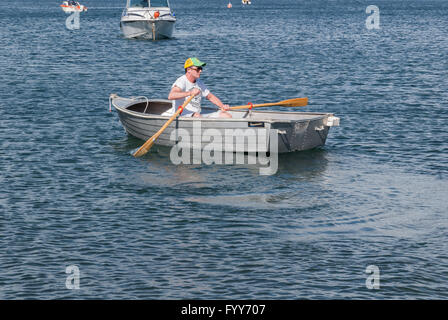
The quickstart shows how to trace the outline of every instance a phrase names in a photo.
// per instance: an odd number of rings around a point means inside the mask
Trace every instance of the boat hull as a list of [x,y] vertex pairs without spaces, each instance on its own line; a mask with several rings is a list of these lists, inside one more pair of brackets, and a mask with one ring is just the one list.
[[[282,153],[312,149],[325,145],[330,126],[338,125],[340,120],[330,113],[281,112],[255,111],[247,112],[243,111],[231,111],[233,119],[218,118],[201,118],[179,117],[171,123],[154,144],[170,147],[176,145],[183,148],[201,149],[212,148],[216,151],[231,152],[255,152],[276,151],[271,148],[276,144],[271,140],[276,138],[277,152]],[[165,105],[167,110],[172,104],[169,100],[149,100],[149,108],[145,102],[119,97],[111,100],[118,113],[121,123],[128,134],[145,141],[154,135],[167,121],[169,117],[148,113],[152,104],[159,107]],[[210,139],[210,134],[223,137],[219,139]],[[147,109],[145,114],[143,109]]]
[[87,7],[86,7],[83,5],[77,6],[61,5],[62,10],[66,13],[79,12],[87,11]]
[[123,11],[120,23],[120,27],[124,37],[126,38],[147,39],[157,40],[162,39],[168,39],[172,37],[176,20],[169,7],[162,7],[158,8],[152,7],[137,8],[133,7],[128,7]]
[[147,20],[131,20],[121,21],[120,26],[123,34],[125,38],[148,39],[155,40],[172,38],[174,28],[175,20],[155,20],[149,19]]

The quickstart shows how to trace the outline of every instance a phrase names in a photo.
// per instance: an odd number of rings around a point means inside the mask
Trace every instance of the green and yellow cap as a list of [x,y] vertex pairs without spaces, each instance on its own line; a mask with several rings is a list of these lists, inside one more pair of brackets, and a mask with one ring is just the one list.
[[197,58],[195,57],[191,57],[186,60],[184,65],[184,69],[186,69],[193,66],[202,67],[206,65],[206,63],[202,62]]

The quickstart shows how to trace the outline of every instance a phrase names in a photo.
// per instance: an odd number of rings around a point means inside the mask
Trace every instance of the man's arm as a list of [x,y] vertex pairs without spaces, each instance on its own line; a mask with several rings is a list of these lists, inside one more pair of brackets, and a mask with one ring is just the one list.
[[220,99],[213,94],[211,93],[209,93],[206,98],[211,102],[217,106],[222,110],[229,110],[229,105],[225,104],[222,103]]
[[193,89],[189,91],[182,91],[179,87],[175,86],[173,86],[168,96],[168,99],[171,100],[176,100],[180,99],[185,98],[192,95],[196,96],[196,95],[200,94],[200,90],[196,88]]

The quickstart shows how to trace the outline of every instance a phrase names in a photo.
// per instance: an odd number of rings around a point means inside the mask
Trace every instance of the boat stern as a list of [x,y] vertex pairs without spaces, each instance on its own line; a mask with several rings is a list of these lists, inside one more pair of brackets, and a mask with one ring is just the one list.
[[322,146],[325,144],[330,127],[335,126],[339,126],[340,119],[332,114],[325,114],[321,116],[298,121],[282,122],[277,122],[272,124],[272,129],[276,129],[278,134],[278,152],[281,153],[307,150]]

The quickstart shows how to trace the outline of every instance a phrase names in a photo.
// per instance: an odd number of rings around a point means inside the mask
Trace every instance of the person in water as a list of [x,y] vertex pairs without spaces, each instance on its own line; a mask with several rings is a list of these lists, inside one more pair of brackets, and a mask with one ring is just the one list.
[[[173,100],[171,109],[161,115],[173,115],[176,111],[185,101],[189,96],[193,95],[194,97],[187,106],[186,105],[181,116],[220,118],[232,118],[232,115],[228,112],[229,108],[229,105],[222,103],[220,99],[210,92],[210,91],[200,79],[200,76],[206,64],[195,57],[191,57],[185,61],[184,66],[185,74],[178,78],[174,83],[168,96],[168,100]],[[201,113],[201,102],[202,97],[206,98],[221,109],[219,111],[203,115]]]

